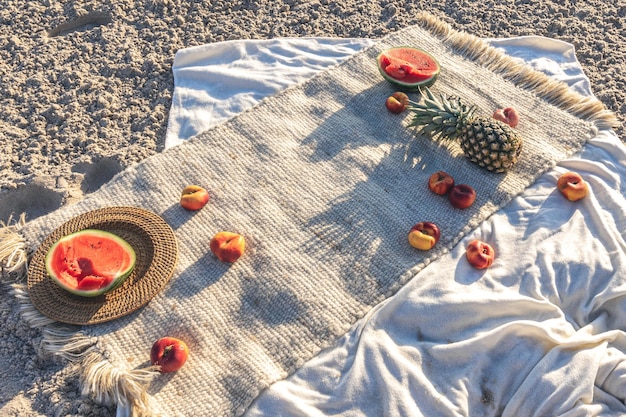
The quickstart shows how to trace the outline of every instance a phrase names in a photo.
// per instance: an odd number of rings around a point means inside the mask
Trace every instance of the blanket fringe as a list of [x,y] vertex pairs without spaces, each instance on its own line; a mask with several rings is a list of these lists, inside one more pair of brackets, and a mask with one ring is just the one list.
[[28,253],[26,241],[23,236],[19,233],[19,228],[25,224],[25,214],[23,214],[15,221],[12,217],[6,222],[0,222],[0,266],[2,273],[2,280],[9,277],[13,280],[19,281],[26,277],[28,262]]
[[417,17],[423,27],[431,32],[458,53],[512,82],[522,88],[530,90],[549,103],[593,124],[599,129],[619,128],[620,123],[615,114],[606,108],[604,104],[594,97],[586,97],[573,91],[564,83],[556,81],[545,74],[534,70],[526,65],[518,62],[484,42],[479,38],[471,34],[454,30],[450,25],[427,12],[421,12]]
[[[42,351],[66,361],[78,365],[79,382],[82,395],[91,397],[98,403],[117,406],[119,415],[122,410],[126,415],[135,417],[156,416],[154,400],[147,392],[146,387],[159,372],[156,366],[139,369],[126,369],[113,365],[96,346],[97,338],[86,334],[77,326],[65,325],[48,318],[37,310],[31,302],[25,282],[13,282],[10,286],[10,291],[18,302],[20,316],[31,328],[38,329],[42,336],[41,347]],[[2,240],[0,246],[3,250],[1,259],[7,270],[16,271],[20,270],[20,275],[26,276],[26,243],[14,230],[10,230],[5,226],[2,230]],[[10,262],[4,263],[8,258]]]
[[146,387],[158,372],[157,367],[127,370],[115,366],[96,352],[90,352],[82,362],[83,369],[80,379],[81,395],[90,395],[100,403],[117,405],[118,409],[123,410],[134,417],[155,416],[153,398],[146,393]]

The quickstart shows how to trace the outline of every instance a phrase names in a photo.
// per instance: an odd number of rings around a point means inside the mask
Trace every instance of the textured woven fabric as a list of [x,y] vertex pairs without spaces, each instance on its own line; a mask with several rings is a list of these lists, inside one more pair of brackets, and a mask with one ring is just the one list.
[[[240,415],[263,388],[289,374],[345,332],[373,306],[393,294],[417,272],[453,246],[459,239],[560,160],[578,151],[594,130],[593,124],[562,108],[572,100],[550,99],[551,85],[522,86],[493,71],[493,62],[478,63],[467,57],[471,50],[455,50],[456,34],[433,24],[410,27],[385,38],[336,67],[323,72],[308,81],[262,101],[259,105],[177,146],[129,168],[84,201],[27,224],[21,231],[33,249],[55,228],[76,215],[104,206],[127,205],[148,209],[162,216],[174,231],[179,244],[178,265],[170,282],[148,305],[124,318],[80,329],[97,340],[93,349],[114,367],[125,371],[145,367],[152,342],[165,334],[187,340],[192,356],[180,372],[155,378],[146,391],[155,398],[156,412],[166,415]],[[394,90],[378,73],[374,59],[384,48],[401,45],[417,45],[437,57],[443,69],[433,91],[461,97],[489,114],[495,108],[513,104],[527,118],[520,133],[526,138],[519,163],[507,175],[488,173],[465,159],[457,145],[439,145],[426,138],[414,138],[405,118],[386,112],[383,100]],[[425,190],[428,176],[438,170],[450,172],[458,182],[472,183],[479,196],[475,204],[465,211],[452,208],[445,198],[437,198]],[[246,254],[233,265],[219,262],[208,250],[209,239],[220,230],[239,232],[247,238]],[[405,239],[409,228],[423,219],[440,224],[443,237],[435,249],[424,253],[411,248]],[[181,189],[188,184],[201,184],[211,192],[211,202],[199,212],[187,212],[178,205]],[[464,34],[463,44],[480,50],[485,44]]]

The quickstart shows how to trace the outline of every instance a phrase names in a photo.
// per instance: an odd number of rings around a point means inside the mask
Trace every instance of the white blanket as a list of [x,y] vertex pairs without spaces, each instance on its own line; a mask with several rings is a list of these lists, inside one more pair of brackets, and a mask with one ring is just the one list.
[[[291,376],[263,392],[248,411],[247,416],[537,416],[626,416],[626,340],[625,335],[626,307],[626,150],[613,131],[602,131],[586,145],[582,153],[561,163],[460,242],[454,249],[424,269],[396,295],[376,307],[332,348],[324,351]],[[176,82],[165,147],[171,147],[253,105],[272,94],[338,62],[373,42],[367,39],[343,39],[311,38],[258,41],[231,41],[182,50],[177,54],[173,69]],[[593,94],[570,44],[540,37],[489,40],[492,44],[584,94]],[[580,172],[590,185],[588,198],[574,203],[565,200],[555,188],[557,177],[570,169]],[[465,260],[465,246],[475,237],[490,243],[498,253],[494,266],[484,271],[473,269]]]

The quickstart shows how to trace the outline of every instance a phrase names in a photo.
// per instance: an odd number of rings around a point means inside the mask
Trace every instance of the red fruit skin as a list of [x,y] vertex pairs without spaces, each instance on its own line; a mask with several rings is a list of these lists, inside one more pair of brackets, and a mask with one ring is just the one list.
[[498,109],[494,112],[493,117],[495,119],[503,122],[509,125],[510,127],[515,128],[518,124],[520,119],[518,114],[516,110],[512,107],[508,107],[503,109]]
[[422,250],[428,250],[435,246],[435,244],[440,240],[440,229],[435,223],[429,222],[419,222],[412,227],[409,232],[408,237],[409,244],[415,248]]
[[187,185],[183,190],[181,194],[180,203],[182,207],[188,210],[193,211],[199,210],[205,206],[209,202],[210,196],[207,190],[197,185]]
[[484,269],[490,267],[493,263],[495,259],[495,251],[492,246],[487,243],[483,242],[479,240],[472,240],[468,245],[466,252],[466,257],[469,263],[475,268],[480,269]]
[[407,94],[403,92],[395,92],[390,96],[388,97],[385,104],[388,110],[392,113],[398,114],[404,112],[409,104],[409,99]]
[[449,174],[443,171],[439,171],[432,174],[429,178],[428,184],[429,190],[439,195],[444,195],[448,193],[452,188],[455,184],[454,178]]
[[470,186],[466,184],[459,184],[452,187],[450,191],[448,196],[450,202],[452,206],[458,209],[464,209],[468,208],[475,202],[476,196],[476,191]]
[[557,187],[562,194],[570,201],[577,201],[582,199],[588,195],[588,186],[580,174],[576,172],[571,171],[563,174],[557,179]]
[[162,373],[174,372],[179,370],[185,363],[189,355],[189,351],[186,343],[179,339],[171,337],[164,337],[157,340],[152,346],[150,354],[151,363],[154,365],[159,366]]
[[210,249],[220,261],[232,263],[234,262],[242,256],[245,250],[245,239],[242,235],[232,232],[222,231],[213,236],[210,242]]

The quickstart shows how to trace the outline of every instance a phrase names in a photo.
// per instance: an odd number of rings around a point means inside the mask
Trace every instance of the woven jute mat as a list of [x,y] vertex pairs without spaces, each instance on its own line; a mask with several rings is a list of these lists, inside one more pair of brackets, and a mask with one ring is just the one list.
[[[134,407],[136,415],[240,416],[262,389],[291,373],[346,332],[368,309],[390,296],[428,264],[455,245],[465,234],[535,181],[537,177],[563,159],[579,151],[598,125],[611,124],[611,117],[598,102],[571,94],[566,87],[511,61],[469,34],[459,33],[429,15],[421,15],[421,23],[388,36],[339,65],[275,96],[185,143],[127,169],[82,202],[26,224],[19,230],[33,253],[57,227],[87,212],[111,206],[139,207],[159,215],[172,229],[178,244],[178,261],[171,280],[146,305],[118,319],[79,328],[66,336],[72,347],[64,346],[60,331],[54,332],[56,352],[82,364],[82,389],[96,398]],[[507,174],[492,174],[467,161],[457,145],[441,145],[422,137],[416,138],[407,127],[408,121],[385,111],[384,100],[394,89],[379,75],[374,59],[385,48],[410,44],[427,50],[439,60],[443,70],[432,91],[458,96],[490,115],[494,108],[515,106],[524,118],[519,129],[526,141],[518,164]],[[192,352],[186,366],[176,374],[167,376],[145,371],[151,343],[163,335],[183,338]],[[479,197],[468,210],[456,210],[444,199],[434,198],[426,192],[427,177],[437,170],[446,170],[460,182],[472,184]],[[241,233],[247,240],[246,254],[234,264],[221,263],[209,252],[209,239],[221,229]],[[434,249],[423,253],[407,245],[407,230],[418,221],[438,222],[443,237]],[[200,183],[213,194],[209,205],[197,212],[185,211],[178,202],[183,186]],[[22,299],[31,323],[41,323],[28,308],[28,297]]]

